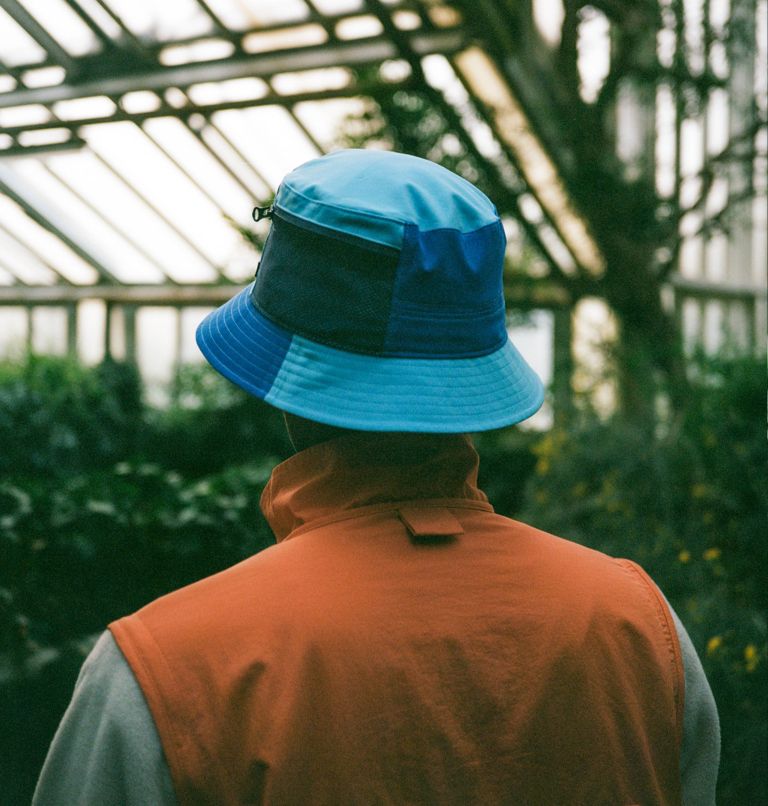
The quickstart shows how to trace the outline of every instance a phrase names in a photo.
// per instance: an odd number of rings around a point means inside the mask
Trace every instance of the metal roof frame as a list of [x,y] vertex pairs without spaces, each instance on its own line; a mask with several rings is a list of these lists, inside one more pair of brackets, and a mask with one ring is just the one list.
[[[285,110],[295,126],[318,152],[323,146],[295,112],[296,105],[307,102],[368,97],[383,87],[421,92],[446,119],[468,153],[486,169],[531,243],[547,264],[553,279],[564,278],[564,271],[540,234],[543,225],[574,255],[543,204],[538,203],[544,214],[543,224],[528,220],[517,200],[526,193],[539,201],[536,188],[530,185],[516,157],[500,135],[493,118],[456,69],[477,116],[487,123],[500,147],[500,157],[493,162],[482,156],[461,114],[440,91],[428,84],[420,61],[427,55],[443,55],[455,69],[453,57],[477,41],[464,23],[435,26],[424,3],[364,1],[359,12],[322,14],[311,0],[304,0],[309,12],[306,18],[237,31],[228,29],[209,2],[194,0],[212,25],[209,33],[166,41],[142,41],[104,0],[95,0],[120,30],[120,39],[114,39],[74,0],[63,0],[93,34],[101,47],[100,53],[74,57],[16,0],[0,0],[0,5],[48,54],[42,62],[9,66],[0,62],[0,72],[13,77],[17,88],[0,93],[0,115],[3,110],[38,105],[47,109],[47,119],[0,127],[7,145],[0,149],[0,169],[7,158],[6,182],[0,172],[0,192],[14,199],[31,218],[51,232],[99,273],[98,287],[134,284],[119,280],[105,260],[95,258],[93,249],[82,248],[81,234],[49,214],[18,182],[11,182],[14,157],[31,157],[78,149],[93,156],[164,224],[210,265],[206,255],[171,221],[160,206],[128,182],[118,169],[88,146],[83,127],[118,122],[133,122],[208,201],[215,202],[205,185],[143,128],[148,120],[171,117],[179,120],[231,179],[252,197],[253,189],[206,139],[206,132],[215,134],[266,188],[274,190],[261,172],[216,123],[213,116],[222,111],[277,106]],[[275,75],[341,67],[352,69],[378,65],[389,60],[402,60],[410,66],[410,74],[397,82],[372,82],[352,74],[347,86],[280,94],[271,83]],[[193,103],[188,91],[197,85],[255,77],[267,82],[264,96],[203,104]],[[158,60],[163,50],[218,38],[233,44],[233,54],[226,58],[167,67]],[[253,53],[246,51],[249,35],[297,31],[309,25],[321,25],[326,42]],[[175,281],[132,233],[107,219],[88,199],[47,164],[45,170],[161,271],[162,282],[172,287],[172,294],[182,295],[187,283]],[[341,20],[372,14],[381,24],[381,34],[344,41],[335,34]],[[115,104],[111,114],[56,115],[55,104],[95,97],[107,97]],[[26,86],[27,71],[54,66],[62,67],[67,75],[61,84],[50,86]],[[123,97],[138,90],[156,94],[157,108],[132,113],[125,108]],[[404,9],[418,14],[419,27],[405,31],[395,22],[395,14]],[[25,142],[31,134],[62,130],[68,135],[54,143]],[[215,274],[214,285],[232,286],[222,266],[211,266]],[[16,296],[27,298],[30,290],[25,286]],[[173,103],[163,94],[168,91],[174,92]],[[5,303],[14,295],[3,289]]]

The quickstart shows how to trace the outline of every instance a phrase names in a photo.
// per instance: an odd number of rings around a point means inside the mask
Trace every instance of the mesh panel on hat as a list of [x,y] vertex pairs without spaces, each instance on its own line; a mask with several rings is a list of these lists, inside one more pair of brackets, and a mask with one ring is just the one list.
[[370,354],[381,354],[385,340],[399,251],[393,248],[368,248],[362,239],[336,238],[328,231],[308,230],[289,221],[276,211],[257,274],[251,298],[256,307],[274,322],[292,332],[339,349]]

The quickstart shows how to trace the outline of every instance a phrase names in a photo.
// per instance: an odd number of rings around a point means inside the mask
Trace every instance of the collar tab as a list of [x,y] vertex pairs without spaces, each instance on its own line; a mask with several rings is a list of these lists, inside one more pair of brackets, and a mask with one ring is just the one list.
[[398,516],[407,529],[412,540],[419,543],[445,542],[464,533],[464,529],[459,521],[448,509],[441,507],[419,506],[406,506],[398,509]]

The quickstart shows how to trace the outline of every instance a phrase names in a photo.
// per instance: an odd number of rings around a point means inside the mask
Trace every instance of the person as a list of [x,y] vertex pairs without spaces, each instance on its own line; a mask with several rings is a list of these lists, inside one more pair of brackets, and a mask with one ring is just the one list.
[[269,211],[271,226],[254,282],[201,322],[197,344],[214,369],[283,412],[297,453],[275,468],[260,500],[278,543],[233,567],[168,595],[111,624],[86,661],[40,776],[34,802],[40,806],[182,804],[606,804],[713,804],[719,757],[719,726],[713,697],[687,633],[658,588],[635,562],[616,559],[496,514],[477,485],[478,457],[467,434],[519,423],[542,406],[543,385],[508,338],[501,281],[506,236],[495,207],[475,186],[430,161],[391,152],[345,149],[306,163],[286,176]]

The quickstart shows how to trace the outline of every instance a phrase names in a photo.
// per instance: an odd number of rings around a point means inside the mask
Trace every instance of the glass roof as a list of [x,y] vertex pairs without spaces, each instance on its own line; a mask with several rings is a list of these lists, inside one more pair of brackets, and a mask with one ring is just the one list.
[[[280,0],[4,0],[0,13],[0,286],[70,286],[163,284],[174,286],[242,283],[250,277],[257,259],[241,233],[246,228],[263,238],[266,226],[249,220],[252,207],[269,199],[284,175],[300,163],[342,145],[344,122],[369,110],[378,87],[429,92],[456,127],[441,143],[447,154],[467,143],[517,199],[515,237],[531,239],[542,261],[566,273],[600,271],[600,259],[586,227],[565,198],[552,163],[490,56],[473,44],[458,9],[440,0]],[[511,149],[505,126],[514,132],[518,145]]]

